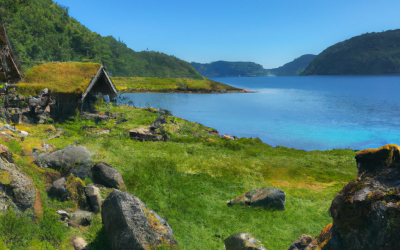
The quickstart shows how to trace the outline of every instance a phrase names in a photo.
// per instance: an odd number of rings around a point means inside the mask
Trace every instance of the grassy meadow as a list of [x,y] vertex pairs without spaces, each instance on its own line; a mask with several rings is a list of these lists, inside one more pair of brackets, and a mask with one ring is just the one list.
[[158,92],[193,91],[197,92],[198,91],[208,92],[215,91],[219,89],[234,90],[238,90],[237,88],[205,78],[200,80],[198,79],[176,78],[167,78],[145,77],[112,77],[111,79],[117,88],[121,93],[138,92],[144,91],[151,92]]
[[[32,156],[22,156],[22,149],[39,148],[42,142],[50,143],[60,149],[70,144],[82,145],[88,148],[91,153],[93,161],[105,161],[121,171],[129,193],[134,194],[168,221],[179,244],[176,249],[224,249],[223,240],[231,235],[243,232],[249,232],[259,240],[269,250],[288,249],[291,243],[296,240],[303,234],[317,236],[324,227],[333,221],[327,212],[332,200],[347,182],[355,178],[357,171],[354,158],[356,152],[352,150],[309,151],[297,150],[284,147],[272,147],[263,143],[259,139],[243,138],[233,141],[209,134],[213,129],[171,115],[167,118],[169,122],[160,132],[169,141],[163,142],[139,142],[130,139],[126,130],[150,125],[160,115],[151,109],[121,106],[113,107],[107,111],[121,114],[119,118],[106,121],[83,120],[75,117],[61,124],[54,124],[55,128],[64,130],[59,138],[49,139],[55,132],[52,125],[25,125],[16,127],[31,134],[23,141],[17,139],[6,142],[1,135],[0,140],[12,150],[17,163],[26,173],[30,175],[42,194],[44,213],[37,223],[32,221],[33,211],[28,211],[18,216],[10,211],[4,216],[0,216],[0,250],[3,242],[10,249],[72,249],[69,240],[75,235],[83,237],[90,245],[90,249],[110,249],[101,221],[100,214],[96,216],[91,226],[78,228],[65,227],[58,219],[55,210],[60,209],[71,211],[78,209],[73,202],[60,202],[49,198],[45,192],[46,178],[43,170],[34,165]],[[287,193],[286,211],[267,211],[262,208],[238,206],[228,207],[225,202],[251,189],[265,186],[278,187]],[[102,129],[110,129],[110,134],[97,135]],[[101,113],[108,110],[103,106]]]

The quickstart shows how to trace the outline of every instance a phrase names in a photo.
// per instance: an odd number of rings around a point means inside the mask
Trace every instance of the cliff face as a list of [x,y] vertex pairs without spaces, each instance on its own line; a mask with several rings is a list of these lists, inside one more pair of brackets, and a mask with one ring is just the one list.
[[369,75],[396,74],[400,74],[400,29],[383,32],[374,33],[369,33],[354,37],[329,47],[317,56],[300,75]]

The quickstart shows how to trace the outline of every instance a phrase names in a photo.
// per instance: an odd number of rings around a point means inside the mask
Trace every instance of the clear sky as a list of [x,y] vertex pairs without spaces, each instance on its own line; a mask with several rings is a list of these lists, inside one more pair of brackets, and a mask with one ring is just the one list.
[[103,36],[111,35],[118,39],[119,38],[135,51],[150,50],[162,52],[190,62],[194,61],[204,63],[220,60],[233,61],[252,61],[260,64],[267,68],[278,67],[304,54],[318,54],[328,47],[336,43],[367,32],[377,32],[400,28],[400,0],[257,0],[112,0],[56,0],[59,4],[69,7],[70,15],[87,27]]

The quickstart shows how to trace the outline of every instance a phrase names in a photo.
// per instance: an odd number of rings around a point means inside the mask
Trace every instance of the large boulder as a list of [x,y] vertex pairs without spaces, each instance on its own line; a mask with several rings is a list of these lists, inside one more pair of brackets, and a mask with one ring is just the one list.
[[42,153],[38,155],[35,155],[35,161],[40,167],[47,168],[51,168],[63,172],[67,172],[71,170],[75,165],[82,163],[87,163],[91,161],[90,153],[86,147],[80,146],[69,145],[61,150],[56,151],[52,153]]
[[266,250],[260,242],[253,237],[248,233],[238,233],[240,234],[233,235],[229,237],[224,240],[225,248],[227,250]]
[[355,157],[359,171],[356,180],[349,182],[335,197],[330,208],[330,212],[333,219],[333,225],[323,230],[324,236],[322,240],[317,240],[322,250],[357,249],[400,249],[400,242],[398,236],[400,232],[400,163],[399,146],[391,144],[377,149],[369,149],[358,152]]
[[100,210],[101,206],[101,202],[100,189],[98,188],[94,185],[90,185],[85,188],[86,197],[91,209],[92,209],[93,212],[98,213]]
[[103,202],[101,214],[104,227],[110,241],[115,250],[135,249],[142,250],[152,249],[156,247],[164,245],[169,246],[175,246],[178,244],[172,235],[172,229],[164,219],[155,212],[149,208],[138,198],[133,195],[115,189]]
[[318,245],[314,238],[312,236],[304,234],[290,246],[288,250],[313,250],[318,248]]
[[36,188],[34,184],[30,178],[24,173],[19,168],[16,164],[10,163],[2,157],[0,157],[0,192],[8,196],[12,201],[19,209],[24,210],[32,207],[35,202],[36,196]]
[[270,209],[285,210],[286,195],[283,191],[277,188],[262,188],[258,189],[251,190],[233,199],[226,204],[233,205],[237,204],[248,205],[256,207],[261,206],[266,209]]
[[122,176],[120,172],[108,164],[104,162],[98,162],[100,163],[96,163],[92,169],[93,181],[98,184],[101,184],[107,187],[116,188],[122,190],[126,190],[126,187],[122,178]]

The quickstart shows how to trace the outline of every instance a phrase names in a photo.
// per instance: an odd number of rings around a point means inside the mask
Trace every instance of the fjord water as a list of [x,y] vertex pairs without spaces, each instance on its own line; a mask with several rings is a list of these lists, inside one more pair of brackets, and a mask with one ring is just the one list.
[[267,144],[274,146],[278,145],[292,148],[308,150],[322,150],[338,148],[363,149],[368,148],[375,148],[390,143],[400,143],[400,76],[307,76],[303,77],[265,77],[243,78],[217,78],[212,80],[259,92],[247,94],[243,93],[223,94],[163,94],[149,93],[121,94],[118,102],[127,104],[131,100],[136,107],[148,107],[161,108],[170,110],[174,115],[189,120],[201,123],[219,130],[221,134],[235,135],[239,137],[257,137]]

